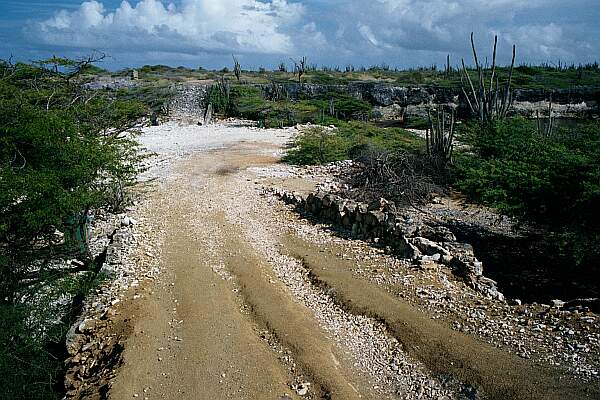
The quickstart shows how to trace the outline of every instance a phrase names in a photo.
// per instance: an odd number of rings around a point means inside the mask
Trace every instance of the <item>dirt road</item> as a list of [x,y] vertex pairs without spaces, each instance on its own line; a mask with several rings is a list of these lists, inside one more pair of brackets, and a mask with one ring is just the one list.
[[559,371],[536,365],[456,331],[402,300],[402,296],[357,275],[356,255],[360,248],[352,241],[326,242],[314,232],[317,228],[262,192],[263,186],[284,185],[295,190],[313,190],[312,181],[267,171],[278,161],[277,156],[290,133],[254,133],[232,137],[220,144],[216,138],[212,146],[196,148],[162,173],[164,180],[151,195],[147,221],[162,220],[165,228],[160,261],[161,275],[155,283],[144,288],[144,297],[124,303],[119,312],[128,316],[131,329],[123,355],[123,362],[107,396],[112,399],[273,399],[326,398],[341,399],[424,398],[524,398],[537,399],[594,398],[599,393],[595,387],[561,377]]

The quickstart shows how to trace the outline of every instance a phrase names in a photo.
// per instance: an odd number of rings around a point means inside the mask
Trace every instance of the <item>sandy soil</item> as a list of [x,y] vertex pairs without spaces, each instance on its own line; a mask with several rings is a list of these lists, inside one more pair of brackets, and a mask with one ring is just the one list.
[[444,399],[457,398],[531,399],[600,398],[598,387],[562,376],[562,371],[523,360],[468,335],[457,332],[408,303],[388,287],[354,275],[357,265],[348,254],[359,250],[350,240],[325,244],[306,233],[315,227],[263,194],[263,187],[287,181],[295,190],[310,190],[314,184],[295,177],[268,177],[260,172],[277,161],[283,146],[295,130],[259,130],[245,126],[180,126],[173,124],[147,130],[141,140],[161,157],[149,173],[161,178],[150,197],[146,220],[162,221],[165,231],[159,263],[162,273],[158,279],[144,288],[145,296],[123,302],[119,312],[127,317],[129,328],[122,363],[107,395],[112,399],[296,399],[300,398],[367,399]]

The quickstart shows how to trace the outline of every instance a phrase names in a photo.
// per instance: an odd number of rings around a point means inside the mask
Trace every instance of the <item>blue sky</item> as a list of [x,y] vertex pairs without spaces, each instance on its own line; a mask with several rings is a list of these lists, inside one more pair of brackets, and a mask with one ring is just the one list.
[[519,63],[591,62],[600,59],[600,0],[263,0],[180,0],[171,2],[158,0],[80,0],[34,1],[0,0],[0,58],[14,57],[21,60],[35,60],[55,54],[70,57],[84,56],[97,49],[110,55],[104,66],[112,69],[147,64],[161,64],[216,68],[231,64],[231,54],[236,54],[245,68],[274,67],[279,62],[306,55],[311,63],[319,65],[362,65],[385,64],[400,67],[443,65],[448,53],[455,64],[463,57],[470,61],[469,33],[474,30],[483,58],[489,53],[494,34],[499,35],[499,55],[501,62],[509,62],[511,44],[516,43]]

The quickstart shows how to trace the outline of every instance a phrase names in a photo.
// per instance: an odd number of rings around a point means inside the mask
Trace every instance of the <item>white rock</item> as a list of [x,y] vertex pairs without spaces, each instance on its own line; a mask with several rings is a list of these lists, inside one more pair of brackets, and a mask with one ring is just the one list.
[[565,302],[561,300],[555,299],[551,301],[552,307],[556,308],[560,308],[564,306]]
[[306,382],[304,383],[302,383],[297,386],[296,391],[299,396],[304,396],[308,394],[310,383]]

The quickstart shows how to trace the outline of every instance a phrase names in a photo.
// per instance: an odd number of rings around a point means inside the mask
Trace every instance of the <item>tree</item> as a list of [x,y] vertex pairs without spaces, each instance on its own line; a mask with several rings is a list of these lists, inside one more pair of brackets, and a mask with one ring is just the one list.
[[54,57],[34,64],[13,64],[9,61],[0,61],[0,302],[12,303],[17,299],[25,275],[32,282],[30,263],[60,252],[86,256],[86,243],[56,243],[56,230],[64,233],[67,238],[82,230],[95,208],[114,204],[122,188],[132,184],[141,167],[143,156],[131,132],[142,122],[147,110],[138,102],[116,100],[109,91],[88,91],[82,84],[80,73],[98,58],[94,57],[78,60],[70,60]]

